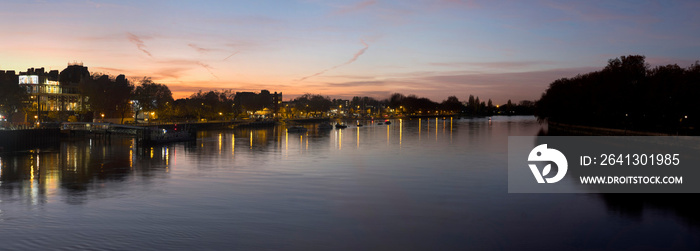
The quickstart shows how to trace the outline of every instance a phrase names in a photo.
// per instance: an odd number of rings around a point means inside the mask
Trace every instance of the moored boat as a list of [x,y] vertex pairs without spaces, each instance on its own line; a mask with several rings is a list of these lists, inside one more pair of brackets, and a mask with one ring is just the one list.
[[180,131],[161,129],[156,129],[151,131],[145,139],[146,143],[155,144],[166,143],[171,142],[190,141],[196,139],[196,135],[192,132],[188,130],[180,130]]

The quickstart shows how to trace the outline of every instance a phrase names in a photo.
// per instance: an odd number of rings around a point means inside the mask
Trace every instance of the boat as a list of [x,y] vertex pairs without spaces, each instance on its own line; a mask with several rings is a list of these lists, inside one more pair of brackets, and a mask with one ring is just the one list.
[[362,127],[364,125],[362,124],[358,121],[357,120],[356,126],[358,127]]
[[347,125],[342,124],[338,123],[335,125],[336,130],[337,129],[342,129],[347,128]]
[[171,142],[190,141],[196,139],[196,135],[191,131],[187,130],[178,130],[180,131],[175,130],[157,129],[148,130],[148,134],[145,139],[144,143],[153,144],[158,144]]
[[376,124],[380,125],[383,125],[383,122],[379,122]]
[[287,132],[291,133],[296,132],[306,132],[307,130],[307,128],[299,126],[290,126],[292,127],[287,127]]
[[392,123],[388,120],[386,120],[385,123],[386,125],[390,125]]

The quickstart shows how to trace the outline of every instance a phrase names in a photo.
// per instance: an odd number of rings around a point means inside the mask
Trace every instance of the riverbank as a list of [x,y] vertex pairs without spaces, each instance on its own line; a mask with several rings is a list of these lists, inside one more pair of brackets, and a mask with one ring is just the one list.
[[39,147],[55,146],[59,144],[60,140],[60,130],[57,128],[45,128],[43,129],[33,129],[11,130],[0,130],[0,152],[6,152],[26,150]]
[[635,131],[623,129],[618,129],[599,127],[576,125],[547,121],[548,128],[548,132],[557,135],[561,134],[566,135],[574,135],[597,136],[669,136],[673,134],[652,132],[639,131]]

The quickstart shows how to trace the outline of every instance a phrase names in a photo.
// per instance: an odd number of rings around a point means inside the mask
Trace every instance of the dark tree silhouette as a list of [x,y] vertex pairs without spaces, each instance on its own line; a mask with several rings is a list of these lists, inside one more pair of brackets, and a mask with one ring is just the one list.
[[674,64],[651,68],[645,62],[645,56],[631,55],[609,60],[607,66],[600,71],[588,73],[570,78],[564,78],[554,81],[542,95],[541,99],[535,104],[537,117],[541,121],[547,120],[556,122],[626,129],[672,133],[684,132],[694,134],[700,112],[694,101],[700,93],[700,66],[697,62],[686,69]]
[[99,114],[104,114],[108,117],[113,117],[117,115],[121,116],[122,122],[125,115],[130,109],[128,105],[129,100],[133,87],[123,75],[120,75],[114,79],[107,75],[96,74],[89,78],[84,78],[80,81],[79,88],[82,94],[87,97],[86,101],[93,113],[93,117],[99,117]]
[[462,104],[456,96],[449,96],[448,98],[441,103],[442,109],[447,111],[451,113],[460,113],[462,110],[463,105]]
[[23,107],[22,101],[25,100],[27,95],[25,90],[19,86],[18,82],[18,78],[13,72],[7,73],[0,71],[0,114],[8,118],[12,117],[15,114],[22,111]]
[[329,111],[333,103],[329,97],[325,97],[320,95],[305,94],[292,100],[296,109],[309,113],[314,114],[314,116],[318,116],[325,112]]
[[187,118],[187,119],[196,118],[200,119],[204,118],[212,120],[223,119],[233,115],[234,111],[234,99],[235,95],[231,90],[213,91],[204,92],[200,90],[198,93],[193,94],[187,99],[180,99],[175,101],[176,106],[175,107],[176,117]]
[[166,117],[171,115],[169,109],[174,101],[171,92],[167,86],[162,84],[155,83],[149,78],[145,77],[140,81],[140,85],[136,87],[131,98],[137,101],[139,108],[146,112],[157,112],[159,117],[160,116]]

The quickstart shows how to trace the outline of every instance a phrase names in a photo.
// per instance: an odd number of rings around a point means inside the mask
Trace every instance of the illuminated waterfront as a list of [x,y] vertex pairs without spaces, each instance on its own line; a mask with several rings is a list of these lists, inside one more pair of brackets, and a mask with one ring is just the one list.
[[[282,128],[199,131],[198,141],[143,148],[134,147],[133,140],[114,138],[110,141],[102,139],[63,141],[58,149],[46,149],[20,154],[0,156],[0,249],[39,249],[47,246],[58,249],[339,249],[352,250],[457,249],[584,248],[657,247],[663,243],[674,243],[679,249],[698,247],[698,230],[693,217],[667,210],[643,207],[641,211],[628,210],[604,197],[593,195],[559,194],[507,194],[507,136],[512,135],[537,135],[542,127],[531,117],[495,117],[492,121],[485,119],[452,119],[394,120],[390,126],[366,121],[364,127],[352,127],[342,130],[318,130],[311,124],[307,133],[288,133]],[[548,238],[557,238],[556,243],[547,242]]]

